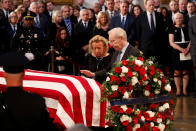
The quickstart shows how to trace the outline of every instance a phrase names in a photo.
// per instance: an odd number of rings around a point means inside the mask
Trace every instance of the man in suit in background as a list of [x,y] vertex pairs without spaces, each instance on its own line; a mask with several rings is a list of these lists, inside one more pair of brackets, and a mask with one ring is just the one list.
[[144,5],[146,9],[146,11],[140,15],[139,15],[136,23],[137,39],[139,43],[139,48],[143,53],[146,58],[150,57],[151,56],[155,56],[159,58],[161,56],[161,52],[162,40],[161,41],[163,28],[162,26],[163,24],[162,18],[159,13],[155,12],[154,9],[154,0],[145,0],[144,3]]
[[84,59],[84,54],[88,52],[88,46],[89,40],[92,38],[94,25],[89,19],[88,17],[89,13],[88,15],[88,10],[86,9],[84,9],[80,11],[80,13],[81,21],[76,25],[75,30],[75,39],[76,39],[75,43],[75,47],[78,48],[78,52],[77,53],[80,58],[79,61],[81,63],[83,63]]
[[188,25],[189,16],[186,14],[188,13],[187,10],[187,0],[179,0],[179,12],[183,14],[184,20],[184,22],[183,23],[187,25]]
[[129,43],[133,45],[133,41],[135,40],[135,24],[136,18],[128,13],[129,9],[129,4],[127,0],[122,0],[120,4],[120,14],[116,16],[115,16],[111,19],[110,28],[111,29],[118,27],[120,27],[126,31],[127,35],[127,39]]
[[[20,27],[20,25],[18,23],[18,17],[16,12],[11,12],[8,19],[9,19],[9,23],[5,26],[5,30],[6,30],[8,34],[9,42],[10,43],[12,38],[13,38],[16,32]],[[10,45],[9,46],[10,48]]]
[[25,64],[29,62],[29,60],[25,57],[23,53],[15,52],[10,52],[0,56],[0,66],[3,66],[4,74],[6,82],[6,87],[7,87],[6,91],[2,94],[0,94],[0,118],[2,119],[0,129],[2,131],[9,131],[14,130],[27,131],[41,131],[45,130],[52,131],[56,131],[59,129],[52,123],[52,119],[49,116],[49,114],[46,107],[45,100],[40,95],[27,92],[23,90],[23,84],[24,70]]
[[196,15],[196,6],[194,2],[188,2],[187,7],[187,8],[189,19],[194,16]]
[[10,7],[11,9],[11,1],[9,0],[1,0],[1,4],[0,15],[0,26],[6,26],[4,25],[8,24],[8,19],[9,15],[11,12]]
[[105,5],[105,0],[98,0],[98,1],[101,6],[101,11],[106,11],[107,9],[107,7]]
[[174,24],[174,17],[175,13],[177,13],[179,9],[178,7],[178,3],[174,0],[171,0],[169,4],[170,11],[169,12],[169,17],[172,21]]
[[52,1],[48,1],[47,3],[46,1],[46,8],[47,10],[45,12],[46,16],[50,17],[49,18],[49,22],[51,23],[52,21],[52,16],[54,12],[55,6],[53,2]]
[[195,25],[196,21],[196,16],[194,16],[190,18],[189,23],[189,36],[192,43],[191,44],[190,52],[193,63],[194,69],[194,90],[196,90],[196,69],[195,71],[196,67],[195,69],[196,65],[196,23]]
[[77,3],[80,8],[80,10],[85,9],[87,8],[85,7],[84,6],[84,0],[77,0]]
[[105,11],[110,19],[115,16],[118,15],[118,12],[114,10],[114,0],[106,0],[106,4],[107,10]]
[[44,38],[48,36],[46,36],[47,32],[46,33],[47,27],[49,22],[47,16],[46,16],[43,14],[39,14],[39,3],[37,2],[32,2],[30,5],[30,6],[29,10],[35,13],[36,15],[35,19],[34,17],[35,25],[35,26],[39,28],[40,30],[40,31],[41,36],[39,37]]

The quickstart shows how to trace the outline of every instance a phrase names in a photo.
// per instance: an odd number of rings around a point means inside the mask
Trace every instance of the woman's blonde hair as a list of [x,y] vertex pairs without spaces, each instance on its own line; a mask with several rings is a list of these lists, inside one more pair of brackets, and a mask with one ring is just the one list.
[[62,15],[62,14],[60,10],[56,10],[53,14],[52,17],[52,23],[56,23],[56,18],[59,13]]
[[100,23],[101,19],[100,21],[101,17],[106,16],[107,17],[107,21],[106,26],[108,26],[109,28],[110,20],[106,12],[102,11],[101,10],[98,14],[96,22],[96,27],[99,29],[101,29],[101,21]]
[[98,42],[102,42],[104,46],[104,54],[103,52],[104,56],[108,53],[109,48],[108,44],[108,40],[102,36],[98,35],[94,36],[91,40],[90,38],[89,45],[89,53],[92,54],[92,47],[93,49],[92,45],[95,41],[97,43]]

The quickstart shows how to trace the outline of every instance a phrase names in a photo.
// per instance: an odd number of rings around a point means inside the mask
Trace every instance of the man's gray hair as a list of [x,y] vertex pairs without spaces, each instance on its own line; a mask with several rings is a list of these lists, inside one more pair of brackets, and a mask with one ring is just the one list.
[[125,31],[123,31],[125,30],[119,27],[118,27],[116,28],[111,29],[108,33],[110,36],[111,33],[115,35],[117,37],[123,37],[126,41],[127,39],[127,35]]
[[61,12],[64,8],[68,8],[69,10],[69,5],[63,5],[61,8]]
[[29,9],[31,10],[33,6],[38,6],[38,2],[32,2],[30,5]]
[[9,14],[8,18],[10,19],[10,17],[14,14],[16,14],[17,17],[17,13],[14,11],[13,11]]
[[81,16],[83,12],[88,11],[88,9],[83,9],[81,10],[80,11],[80,16]]
[[92,130],[85,126],[81,124],[77,124],[72,127],[67,129],[66,131],[92,131]]

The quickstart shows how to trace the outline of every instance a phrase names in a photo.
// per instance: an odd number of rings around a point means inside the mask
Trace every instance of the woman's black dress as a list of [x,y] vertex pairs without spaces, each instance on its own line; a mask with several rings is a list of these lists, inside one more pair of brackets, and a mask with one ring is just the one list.
[[[101,58],[97,58],[93,56],[90,54],[88,54],[85,58],[85,69],[90,70],[90,71],[95,73],[96,72],[100,71],[107,68],[110,63],[111,59],[111,55],[109,55],[105,57]],[[102,83],[105,79],[105,77],[101,77],[103,78],[96,78],[94,79],[100,83]]]
[[[186,48],[188,45],[190,40],[188,34],[188,28],[186,27],[178,28],[174,26],[170,28],[170,34],[174,34],[174,42],[178,45],[183,48]],[[174,49],[172,49],[172,62],[174,70],[190,70],[192,67],[192,61],[190,60],[180,60],[180,53],[182,53],[178,50]],[[183,39],[185,40],[182,40]]]

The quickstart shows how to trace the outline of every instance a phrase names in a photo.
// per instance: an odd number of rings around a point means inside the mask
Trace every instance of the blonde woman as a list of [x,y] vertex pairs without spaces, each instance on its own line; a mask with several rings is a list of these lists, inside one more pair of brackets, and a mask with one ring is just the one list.
[[99,12],[97,17],[96,24],[93,31],[93,36],[98,35],[100,35],[106,38],[107,40],[108,38],[108,34],[109,28],[110,20],[108,16],[105,12],[101,11],[102,12]]
[[56,33],[59,27],[61,27],[60,24],[62,20],[62,14],[60,10],[57,10],[53,13],[52,18],[52,22],[53,23],[49,24],[49,29],[48,27],[49,30],[48,31],[49,35],[48,36],[51,43],[55,43],[54,42],[56,35]]
[[105,80],[105,76],[104,78],[102,71],[108,67],[108,63],[109,65],[111,60],[111,56],[108,52],[109,48],[107,43],[107,39],[99,35],[95,35],[89,42],[89,54],[86,56],[85,61],[85,70],[81,70],[82,75],[84,75],[91,78],[96,78],[94,79],[101,83]]
[[192,62],[189,56],[190,54],[190,44],[191,44],[188,33],[188,29],[183,23],[183,15],[180,13],[176,13],[174,16],[174,23],[175,23],[174,27],[170,29],[169,36],[169,41],[172,48],[173,48],[172,53],[172,60],[174,71],[174,80],[176,87],[177,90],[176,95],[179,96],[181,95],[181,81],[183,84],[183,95],[186,96],[188,95],[187,91],[187,87],[189,82],[189,72],[192,67]]

